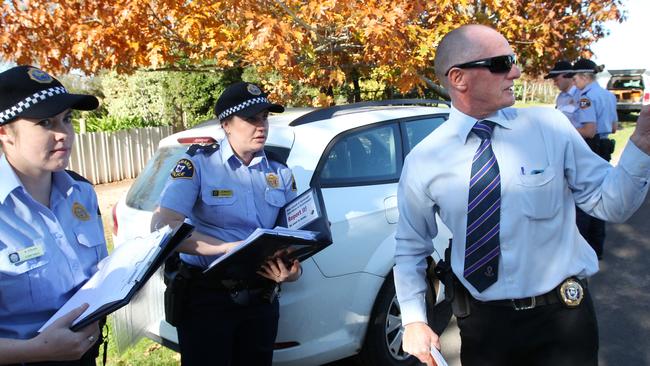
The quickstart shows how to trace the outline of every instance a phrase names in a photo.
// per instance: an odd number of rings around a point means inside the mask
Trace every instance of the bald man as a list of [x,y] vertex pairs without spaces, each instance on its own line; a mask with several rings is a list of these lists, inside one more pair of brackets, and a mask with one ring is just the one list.
[[641,205],[647,192],[650,173],[650,109],[645,107],[617,167],[613,167],[594,154],[576,130],[561,112],[550,108],[510,108],[515,102],[513,83],[520,75],[511,46],[500,33],[486,26],[467,25],[447,33],[438,47],[435,63],[437,77],[449,91],[452,103],[449,119],[414,148],[406,158],[398,191],[399,222],[397,227],[394,278],[404,326],[403,349],[429,365],[435,365],[429,350],[440,346],[438,337],[426,323],[425,282],[426,259],[433,251],[432,239],[437,235],[436,213],[452,232],[451,268],[456,282],[454,297],[456,314],[461,336],[461,359],[463,366],[552,365],[597,366],[598,332],[594,309],[586,279],[598,271],[598,261],[595,253],[580,235],[575,224],[575,204],[593,216],[622,223]]

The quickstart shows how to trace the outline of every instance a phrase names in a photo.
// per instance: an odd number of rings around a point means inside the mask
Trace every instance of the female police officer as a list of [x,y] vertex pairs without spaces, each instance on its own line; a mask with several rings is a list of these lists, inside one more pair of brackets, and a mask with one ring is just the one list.
[[45,361],[67,361],[55,365],[95,365],[100,331],[96,323],[74,333],[69,328],[71,324],[85,309],[87,305],[74,310],[41,332],[36,332],[96,270],[98,261],[107,255],[96,196],[91,185],[75,173],[63,171],[68,163],[74,138],[70,109],[92,110],[98,106],[98,100],[94,96],[69,94],[59,81],[39,69],[28,66],[17,66],[0,74],[0,141],[4,154],[0,159],[0,364],[22,364]]
[[[593,61],[585,59],[579,59],[574,64],[571,72],[564,77],[572,77],[576,86],[579,90],[576,96],[578,108],[576,114],[576,123],[585,126],[590,126],[591,134],[584,136],[587,143],[593,151],[608,162],[614,149],[613,141],[608,138],[608,134],[616,132],[617,121],[616,104],[616,99],[613,94],[599,85],[596,81],[596,74],[602,71],[602,67],[597,66]],[[605,238],[605,222],[600,219],[590,216],[577,207],[576,214],[576,223],[581,234],[595,251],[598,258],[602,260]]]
[[[231,281],[214,282],[203,278],[201,272],[211,261],[227,252],[256,229],[273,227],[280,208],[296,195],[292,174],[288,168],[263,151],[268,132],[268,112],[284,112],[284,107],[269,102],[266,95],[254,84],[240,82],[229,86],[222,94],[215,105],[215,112],[226,135],[220,144],[209,146],[193,145],[172,171],[171,176],[162,194],[159,207],[152,218],[152,229],[167,224],[174,224],[189,218],[196,227],[195,233],[181,245],[181,265],[191,276],[181,317],[177,325],[182,365],[271,365],[273,345],[277,331],[278,313],[278,302],[274,294],[266,297],[257,284],[238,284],[236,288],[227,284]],[[296,261],[286,264],[280,259],[267,262],[260,270],[259,274],[276,283],[296,280],[300,275],[300,264]]]

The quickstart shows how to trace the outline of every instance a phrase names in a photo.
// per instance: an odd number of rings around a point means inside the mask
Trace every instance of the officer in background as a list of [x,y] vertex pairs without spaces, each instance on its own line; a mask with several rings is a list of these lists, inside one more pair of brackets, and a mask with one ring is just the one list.
[[38,334],[40,327],[97,271],[97,263],[108,254],[96,195],[91,184],[76,173],[64,170],[68,164],[75,136],[72,124],[72,109],[93,110],[100,104],[95,96],[70,94],[60,82],[41,70],[30,66],[16,66],[0,74],[0,144],[4,153],[0,158],[0,364],[87,366],[95,366],[101,336],[98,323],[94,323],[76,332],[70,330],[71,323],[87,309],[86,304],[68,313]]
[[[600,86],[596,80],[596,74],[602,70],[602,66],[597,66],[592,60],[580,59],[572,66],[572,72],[565,74],[564,78],[572,78],[579,91],[577,95],[578,109],[576,115],[576,123],[585,126],[590,126],[589,131],[594,133],[584,133],[578,128],[587,143],[594,152],[607,161],[611,161],[611,155],[614,150],[614,141],[608,138],[609,134],[615,132],[618,123],[615,102],[615,96],[610,92]],[[581,210],[577,210],[577,224],[580,232],[585,238],[595,251],[599,259],[602,259],[606,234],[604,221],[589,215]]]
[[576,125],[576,113],[578,108],[576,98],[578,90],[574,84],[572,78],[564,78],[563,76],[567,73],[572,72],[572,66],[570,62],[562,60],[556,62],[554,66],[544,78],[545,79],[552,79],[554,84],[560,91],[556,99],[555,108],[559,110],[567,116],[567,117],[581,134],[583,127],[579,125]]
[[282,259],[270,260],[260,269],[260,281],[245,282],[226,279],[215,281],[203,277],[202,272],[215,259],[231,250],[257,228],[273,228],[280,208],[296,196],[296,188],[291,169],[263,150],[268,133],[268,112],[284,112],[282,105],[271,103],[257,85],[241,81],[228,87],[219,98],[214,109],[226,136],[220,143],[209,146],[193,145],[176,165],[161,196],[160,204],[152,219],[152,229],[168,224],[175,225],[188,218],[196,228],[192,236],[181,244],[181,272],[189,277],[189,283],[182,296],[181,313],[177,325],[182,365],[271,365],[279,315],[278,301],[275,291],[278,283],[297,280],[302,271],[298,260],[285,264]]

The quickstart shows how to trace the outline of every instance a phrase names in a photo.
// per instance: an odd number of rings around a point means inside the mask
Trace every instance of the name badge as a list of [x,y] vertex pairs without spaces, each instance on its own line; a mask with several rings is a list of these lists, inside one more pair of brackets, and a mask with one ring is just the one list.
[[44,249],[42,245],[35,245],[9,254],[9,262],[17,265],[28,260],[40,257],[44,255]]
[[233,196],[233,192],[232,190],[228,190],[220,189],[218,190],[213,190],[212,192],[212,196],[215,197],[224,198],[228,198]]

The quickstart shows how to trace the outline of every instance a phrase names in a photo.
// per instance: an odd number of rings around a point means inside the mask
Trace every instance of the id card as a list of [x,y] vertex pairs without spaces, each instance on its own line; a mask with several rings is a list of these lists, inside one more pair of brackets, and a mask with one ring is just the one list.
[[9,261],[13,264],[18,265],[22,263],[31,259],[37,258],[44,255],[44,249],[42,245],[38,244],[23,249],[9,254]]

